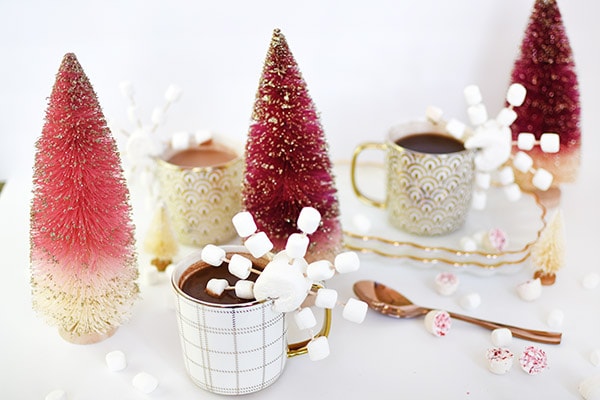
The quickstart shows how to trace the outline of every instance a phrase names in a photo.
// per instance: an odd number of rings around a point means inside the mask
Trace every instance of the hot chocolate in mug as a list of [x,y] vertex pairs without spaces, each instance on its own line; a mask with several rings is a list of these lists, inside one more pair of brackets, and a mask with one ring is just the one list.
[[[201,261],[201,251],[196,251],[177,263],[171,281],[176,297],[176,312],[185,367],[189,376],[196,385],[210,392],[227,395],[237,395],[255,392],[267,387],[276,381],[284,370],[287,358],[307,353],[308,340],[292,344],[288,343],[288,328],[285,314],[274,310],[272,300],[261,301],[240,299],[230,292],[217,299],[205,293],[206,284],[211,278],[227,279],[232,287],[238,279],[229,273],[226,265],[216,268]],[[229,258],[236,253],[252,260],[254,268],[260,270],[270,261],[265,258],[254,259],[243,246],[222,246]],[[331,310],[325,308],[323,326],[316,337],[329,335],[331,321]],[[252,273],[248,279],[256,279],[257,275]]]
[[[441,127],[427,121],[416,121],[392,127],[385,142],[370,142],[361,144],[355,148],[351,164],[351,180],[354,193],[363,203],[386,210],[391,225],[412,234],[429,236],[446,234],[454,231],[462,226],[470,208],[475,172],[474,162],[475,150],[465,149],[463,143],[453,137]],[[386,186],[385,200],[375,199],[364,193],[358,186],[356,177],[357,161],[360,154],[366,150],[377,150],[385,152]]]

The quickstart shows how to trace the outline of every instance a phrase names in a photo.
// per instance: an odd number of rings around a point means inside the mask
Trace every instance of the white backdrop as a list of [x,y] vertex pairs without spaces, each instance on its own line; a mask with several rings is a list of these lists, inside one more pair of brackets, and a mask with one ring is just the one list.
[[[230,1],[142,0],[66,1],[0,0],[0,22],[0,179],[31,174],[35,140],[40,134],[49,95],[61,60],[66,51],[75,53],[91,81],[115,136],[120,137],[119,129],[133,127],[126,117],[126,103],[117,87],[122,80],[132,80],[144,118],[148,121],[153,107],[162,104],[164,90],[172,82],[184,89],[183,97],[170,111],[162,134],[184,130],[211,129],[240,141],[245,139],[257,86],[273,28],[281,28],[299,65],[322,120],[333,159],[348,159],[355,145],[364,140],[382,138],[390,125],[412,118],[421,118],[428,104],[441,106],[448,115],[465,118],[462,88],[471,83],[479,84],[491,112],[500,108],[534,0],[415,0],[327,1]],[[600,35],[600,1],[558,0],[576,61],[583,111],[583,139],[592,134],[591,118],[600,105],[600,56],[596,42]]]

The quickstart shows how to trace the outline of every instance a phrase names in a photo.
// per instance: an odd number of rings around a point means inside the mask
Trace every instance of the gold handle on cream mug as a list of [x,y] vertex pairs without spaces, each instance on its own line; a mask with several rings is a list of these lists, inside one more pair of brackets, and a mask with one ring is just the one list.
[[366,150],[374,150],[387,151],[388,145],[384,143],[371,142],[367,142],[359,145],[354,150],[351,162],[351,182],[352,188],[354,192],[358,199],[368,205],[383,209],[386,208],[386,202],[373,199],[364,194],[358,187],[356,180],[356,167],[357,161],[359,154]]

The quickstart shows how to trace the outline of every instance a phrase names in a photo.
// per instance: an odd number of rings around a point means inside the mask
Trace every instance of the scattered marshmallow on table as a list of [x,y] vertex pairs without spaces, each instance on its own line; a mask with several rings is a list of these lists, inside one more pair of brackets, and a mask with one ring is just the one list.
[[512,340],[512,332],[507,328],[497,328],[492,331],[491,336],[492,343],[497,347],[505,347],[511,344]]
[[558,309],[554,309],[549,312],[547,319],[547,325],[553,328],[557,328],[562,326],[564,319],[564,313],[562,310]]
[[600,365],[600,349],[596,349],[592,350],[589,357],[592,364],[592,365],[596,366]]
[[492,373],[500,375],[504,374],[509,371],[513,364],[514,354],[507,348],[496,347],[488,349],[486,356],[488,363],[488,368]]
[[449,296],[453,294],[457,290],[459,283],[459,279],[454,273],[450,272],[441,272],[436,275],[434,282],[437,293],[445,296]]
[[587,378],[580,382],[578,389],[579,393],[583,399],[588,400],[600,400],[600,375],[596,375],[591,377]]
[[434,335],[434,336],[441,337],[445,336],[449,331],[451,327],[451,318],[447,311],[440,310],[432,310],[427,313],[424,321],[426,330]]
[[600,274],[599,274],[595,272],[590,272],[583,277],[582,282],[582,286],[586,289],[595,289],[600,283]]
[[154,391],[158,386],[158,381],[155,377],[150,374],[146,372],[140,372],[133,377],[132,383],[135,388],[144,393],[148,394]]
[[519,296],[522,300],[529,301],[533,301],[537,299],[541,296],[542,290],[541,280],[538,278],[532,279],[518,285],[516,289]]
[[127,364],[126,357],[122,351],[118,350],[114,350],[106,354],[105,359],[108,369],[113,372],[120,371],[126,368]]
[[47,394],[45,397],[45,400],[67,400],[67,396],[65,391],[61,389],[55,389]]
[[462,250],[468,252],[472,252],[477,250],[477,243],[473,238],[469,237],[462,237],[460,240],[460,246]]
[[481,303],[481,296],[477,293],[473,292],[462,296],[459,300],[459,305],[466,310],[472,310],[478,307]]
[[524,371],[531,375],[535,375],[541,372],[547,368],[547,356],[545,352],[541,349],[534,346],[527,346],[520,357],[519,360],[521,366]]

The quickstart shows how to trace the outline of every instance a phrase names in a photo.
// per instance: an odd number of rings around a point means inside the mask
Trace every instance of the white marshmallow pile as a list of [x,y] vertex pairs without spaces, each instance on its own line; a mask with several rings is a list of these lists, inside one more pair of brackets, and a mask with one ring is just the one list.
[[[537,142],[533,133],[526,132],[519,135],[517,142],[513,143],[510,126],[516,121],[517,115],[514,108],[522,105],[526,96],[526,88],[518,83],[513,83],[508,89],[506,96],[508,107],[502,108],[495,118],[489,118],[479,87],[475,85],[470,85],[465,88],[463,93],[467,104],[467,115],[473,128],[469,128],[463,123],[455,119],[451,119],[445,123],[445,128],[451,135],[460,140],[464,141],[465,149],[478,149],[475,157],[476,175],[476,188],[472,197],[472,208],[477,209],[484,209],[487,201],[487,191],[491,186],[492,174],[495,175],[509,201],[518,201],[521,196],[521,189],[515,182],[513,167],[522,172],[533,172],[532,183],[538,189],[543,191],[548,190],[552,183],[554,177],[548,171],[541,168],[533,169],[533,160],[525,151],[531,150],[537,144],[544,153],[555,153],[559,151],[560,145],[559,136],[555,133],[543,133]],[[439,108],[429,107],[426,111],[426,118],[436,124],[441,124],[443,113]],[[516,155],[512,156],[512,148],[515,143],[519,150]],[[512,160],[512,167],[505,164]],[[466,243],[467,247],[472,244]]]
[[[328,356],[329,350],[327,337],[314,335],[312,330],[316,325],[316,320],[311,310],[302,306],[308,295],[315,295],[314,305],[321,308],[332,309],[337,305],[343,305],[342,317],[354,323],[363,323],[368,307],[365,302],[352,298],[345,303],[339,303],[337,290],[322,287],[322,282],[332,278],[336,273],[344,274],[356,271],[361,265],[357,254],[353,252],[343,252],[336,255],[333,263],[328,260],[319,260],[309,263],[304,258],[309,247],[309,235],[315,232],[321,224],[321,215],[317,209],[310,207],[304,207],[298,216],[297,225],[300,231],[289,236],[284,250],[276,254],[270,253],[274,246],[266,234],[258,229],[252,215],[245,211],[238,213],[231,219],[237,233],[244,241],[244,246],[255,259],[268,255],[269,261],[262,271],[254,270],[251,260],[239,254],[233,254],[229,260],[225,251],[216,245],[206,245],[201,252],[201,259],[208,264],[217,267],[227,262],[229,272],[239,279],[233,287],[226,279],[212,279],[207,283],[206,292],[215,297],[220,297],[225,290],[234,290],[237,297],[245,299],[268,300],[273,301],[273,310],[283,313],[294,312],[294,320],[300,330],[309,330],[312,338],[307,346],[310,360],[319,360]],[[255,282],[246,280],[252,271],[259,276]]]

